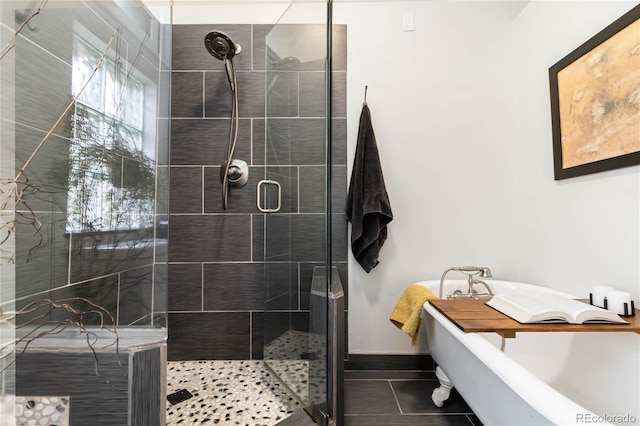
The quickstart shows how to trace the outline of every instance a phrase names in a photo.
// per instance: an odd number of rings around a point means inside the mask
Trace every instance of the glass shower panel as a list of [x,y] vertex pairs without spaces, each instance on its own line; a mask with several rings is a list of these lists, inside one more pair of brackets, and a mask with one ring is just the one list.
[[[127,368],[126,352],[139,344],[152,342],[158,350],[166,335],[168,176],[171,1],[156,1],[148,8],[140,1],[96,0],[87,1],[5,0],[0,1],[0,191],[2,209],[0,227],[0,288],[2,396],[66,395],[72,399],[71,422],[91,424],[103,419],[85,420],[104,411],[98,400],[120,399],[125,408],[111,419],[115,424],[127,424],[126,402],[117,388],[125,381],[119,371],[108,377],[104,370]],[[107,395],[74,384],[100,387],[101,379],[117,382]],[[11,416],[12,404],[3,404],[1,415]],[[64,355],[53,356],[48,348],[64,348]],[[137,374],[135,362],[128,364],[132,374]],[[36,367],[44,365],[54,367],[41,372]],[[10,417],[3,417],[0,424],[10,424]]]
[[327,336],[328,278],[325,272],[329,265],[327,238],[330,221],[327,211],[327,109],[325,105],[327,96],[327,5],[320,3],[294,2],[266,37],[266,120],[265,179],[260,190],[260,203],[266,212],[264,217],[266,294],[264,320],[264,358],[267,365],[296,396],[319,423],[328,415],[327,362]]

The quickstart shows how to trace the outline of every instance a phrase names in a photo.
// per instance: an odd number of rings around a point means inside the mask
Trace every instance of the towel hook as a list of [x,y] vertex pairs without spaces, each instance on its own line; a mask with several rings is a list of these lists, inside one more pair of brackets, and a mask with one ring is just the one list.
[[366,96],[367,98],[367,91],[368,87],[366,84],[365,87],[364,98],[363,105],[367,105]]

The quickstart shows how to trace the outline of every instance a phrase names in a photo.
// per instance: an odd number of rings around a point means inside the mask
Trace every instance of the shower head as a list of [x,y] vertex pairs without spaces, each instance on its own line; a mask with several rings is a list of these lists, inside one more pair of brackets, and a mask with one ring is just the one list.
[[235,55],[240,53],[241,49],[240,45],[234,43],[228,35],[219,31],[214,31],[207,34],[204,40],[205,46],[210,54],[219,60],[232,59]]

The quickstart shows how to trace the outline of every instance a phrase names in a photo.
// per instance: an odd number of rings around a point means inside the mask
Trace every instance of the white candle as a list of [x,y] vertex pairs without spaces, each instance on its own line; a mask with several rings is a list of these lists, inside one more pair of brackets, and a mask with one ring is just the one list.
[[621,291],[615,291],[610,291],[606,294],[608,305],[607,309],[616,313],[624,315],[625,314],[624,305],[626,302],[627,306],[627,315],[631,314],[631,297],[629,292]]
[[604,308],[604,300],[608,292],[613,291],[613,287],[600,285],[596,285],[592,287],[591,293],[593,305]]

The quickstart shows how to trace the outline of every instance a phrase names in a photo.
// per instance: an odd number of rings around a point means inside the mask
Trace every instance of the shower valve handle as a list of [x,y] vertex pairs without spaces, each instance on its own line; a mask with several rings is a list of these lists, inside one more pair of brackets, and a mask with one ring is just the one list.
[[[248,181],[249,170],[246,162],[242,160],[233,159],[227,169],[226,163],[221,166],[221,183],[226,178],[230,187],[235,187],[239,188],[245,186]],[[225,168],[226,170],[226,177],[225,174]]]

